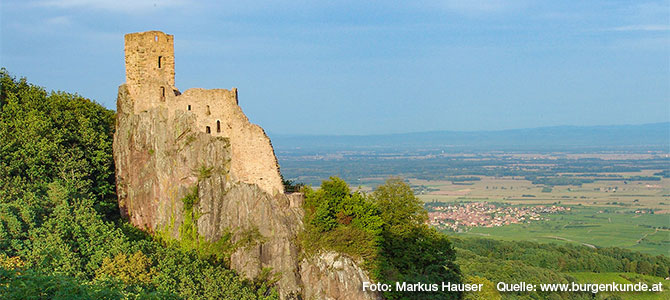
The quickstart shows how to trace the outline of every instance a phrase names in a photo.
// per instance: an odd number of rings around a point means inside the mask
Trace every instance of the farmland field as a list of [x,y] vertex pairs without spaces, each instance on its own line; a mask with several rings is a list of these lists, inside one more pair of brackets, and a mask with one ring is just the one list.
[[592,245],[598,247],[617,247],[629,249],[651,254],[670,254],[670,229],[656,229],[651,227],[662,227],[668,224],[668,214],[656,215],[644,214],[636,215],[625,210],[610,210],[606,212],[596,207],[572,207],[571,211],[547,216],[549,220],[533,222],[526,224],[514,224],[498,227],[472,227],[464,232],[455,234],[462,235],[472,235],[509,240],[526,240],[540,242],[569,243]]
[[[670,179],[664,178],[659,181],[627,181],[623,180],[597,181],[579,186],[557,186],[549,187],[532,183],[522,178],[506,177],[501,178],[481,177],[481,180],[473,181],[466,185],[453,183],[448,181],[434,181],[411,179],[410,183],[421,190],[418,196],[422,201],[451,203],[468,202],[489,202],[523,206],[544,205],[557,205],[571,207],[570,211],[545,216],[549,220],[495,227],[472,227],[455,234],[487,237],[508,240],[527,240],[539,242],[570,243],[601,247],[619,247],[656,255],[661,254],[670,255],[670,216],[667,212],[670,207]],[[613,174],[620,177],[648,176],[652,171],[633,173]]]
[[[481,176],[479,180],[466,183],[454,184],[449,181],[441,180],[428,180],[410,179],[409,182],[416,187],[424,187],[418,191],[420,198],[425,201],[447,201],[470,200],[503,202],[513,204],[548,204],[559,203],[575,205],[606,207],[624,207],[632,209],[654,209],[661,213],[670,210],[670,178],[664,178],[658,181],[636,181],[620,180],[596,181],[592,183],[585,183],[580,186],[573,185],[548,187],[540,184],[535,184],[521,177],[493,177]],[[655,171],[647,170],[643,172],[607,174],[629,178],[635,176],[649,176]]]

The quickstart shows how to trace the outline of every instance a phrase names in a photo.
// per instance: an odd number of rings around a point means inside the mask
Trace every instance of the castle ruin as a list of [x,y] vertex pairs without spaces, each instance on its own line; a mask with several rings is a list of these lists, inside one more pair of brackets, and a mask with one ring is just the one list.
[[191,88],[182,93],[175,87],[175,65],[173,36],[157,31],[150,31],[125,35],[126,82],[119,86],[113,147],[118,201],[121,214],[135,226],[166,239],[177,241],[187,249],[225,256],[231,268],[246,278],[253,279],[269,269],[280,276],[277,285],[281,299],[379,299],[379,294],[362,291],[362,283],[371,280],[353,259],[331,251],[310,255],[302,253],[298,235],[303,229],[302,193],[285,194],[278,167],[270,140],[259,126],[251,124],[238,105],[237,90]]
[[213,89],[207,90],[198,88],[188,89],[182,94],[175,85],[174,36],[158,31],[125,34],[126,85],[131,98],[135,99],[133,111],[140,112],[159,107],[167,108],[168,118],[180,113],[192,114],[195,118],[196,128],[208,134],[228,138],[231,144],[232,155],[231,164],[231,172],[242,182],[258,185],[262,189],[272,195],[283,191],[283,186],[279,172],[277,162],[270,140],[261,127],[250,123],[239,106],[237,90]]

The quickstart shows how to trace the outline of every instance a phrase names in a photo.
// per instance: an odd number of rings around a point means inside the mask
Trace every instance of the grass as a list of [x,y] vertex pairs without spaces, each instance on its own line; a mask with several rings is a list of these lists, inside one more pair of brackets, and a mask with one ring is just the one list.
[[654,255],[670,255],[670,231],[651,228],[648,226],[667,226],[667,215],[646,215],[627,213],[622,210],[607,212],[595,207],[572,207],[572,211],[560,214],[544,215],[550,220],[534,222],[527,224],[514,224],[506,226],[489,228],[483,227],[474,227],[461,234],[466,235],[475,235],[506,240],[528,240],[538,242],[546,242],[584,244],[593,245],[599,247],[620,247]]
[[210,178],[212,174],[212,169],[213,171],[214,167],[207,167],[203,165],[196,171],[198,178],[198,180],[201,181],[205,179]]

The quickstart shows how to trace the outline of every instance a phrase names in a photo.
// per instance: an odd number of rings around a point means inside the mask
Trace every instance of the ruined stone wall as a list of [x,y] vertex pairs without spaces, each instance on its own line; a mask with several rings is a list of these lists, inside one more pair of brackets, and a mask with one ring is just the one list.
[[140,33],[126,34],[125,39],[126,83],[129,95],[133,102],[133,111],[140,112],[155,108],[164,108],[171,117],[178,113],[187,113],[195,119],[196,129],[206,133],[229,138],[232,149],[232,158],[231,175],[238,181],[257,185],[263,190],[271,194],[284,192],[276,158],[269,139],[260,126],[251,124],[238,105],[237,90],[211,89],[190,89],[181,94],[175,86],[174,47],[173,36],[157,31],[150,31]]
[[180,111],[196,115],[196,127],[203,132],[209,131],[211,135],[229,138],[232,150],[231,173],[238,181],[256,185],[271,195],[283,192],[283,185],[280,178],[278,164],[270,140],[261,127],[251,124],[238,105],[237,90],[214,89],[210,90],[200,89],[189,89],[182,94],[169,101],[169,108],[171,115]]

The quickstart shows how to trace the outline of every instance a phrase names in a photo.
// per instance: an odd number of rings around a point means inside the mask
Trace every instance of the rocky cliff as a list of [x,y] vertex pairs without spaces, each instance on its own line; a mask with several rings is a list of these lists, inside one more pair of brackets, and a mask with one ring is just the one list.
[[351,259],[332,252],[325,252],[309,257],[301,252],[298,235],[303,229],[302,194],[284,194],[275,157],[270,141],[261,128],[250,123],[239,107],[236,90],[214,90],[192,89],[181,93],[174,86],[174,64],[165,66],[165,62],[173,62],[172,37],[159,31],[126,35],[126,84],[119,86],[114,151],[119,205],[123,214],[136,226],[165,238],[181,241],[182,246],[228,258],[231,267],[248,278],[253,278],[268,270],[279,275],[278,288],[283,299],[372,299],[380,296],[362,291],[362,282],[370,279]]

